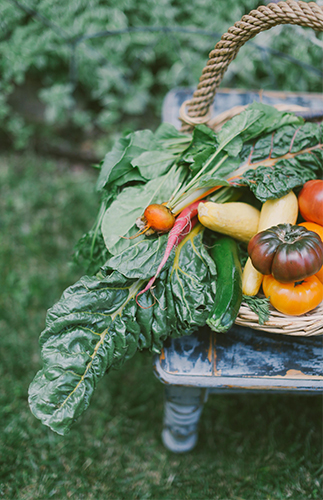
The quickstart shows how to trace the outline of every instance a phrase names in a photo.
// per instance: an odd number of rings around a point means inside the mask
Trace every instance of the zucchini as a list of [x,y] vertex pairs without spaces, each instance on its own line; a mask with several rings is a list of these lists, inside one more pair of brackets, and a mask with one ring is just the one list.
[[217,271],[217,283],[214,304],[206,323],[213,331],[220,332],[224,332],[230,329],[234,322],[238,314],[242,299],[242,270],[239,255],[238,245],[234,239],[228,236],[224,236],[217,239],[210,252],[211,256],[215,263]]

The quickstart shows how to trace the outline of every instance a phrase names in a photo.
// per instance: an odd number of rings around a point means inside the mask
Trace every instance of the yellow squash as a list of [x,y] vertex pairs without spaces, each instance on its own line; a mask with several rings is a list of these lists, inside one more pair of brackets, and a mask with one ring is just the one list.
[[[258,228],[258,232],[268,229],[270,227],[285,223],[296,224],[298,213],[298,201],[296,196],[292,190],[288,194],[280,198],[272,200],[267,200],[263,205],[261,209]],[[253,265],[250,258],[248,258],[243,271],[242,280],[242,289],[244,294],[247,295],[252,296],[257,294],[260,288],[264,276],[256,270]]]
[[204,203],[200,203],[198,209],[198,217],[200,222],[206,227],[212,230],[232,237],[237,240],[248,243],[253,236],[257,233],[259,223],[260,211],[254,207],[246,203],[240,202],[217,203],[211,202],[206,202]]

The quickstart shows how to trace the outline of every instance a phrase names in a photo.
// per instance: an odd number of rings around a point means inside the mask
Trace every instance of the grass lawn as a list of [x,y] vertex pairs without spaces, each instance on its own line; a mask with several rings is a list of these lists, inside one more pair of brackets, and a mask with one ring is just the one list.
[[46,310],[59,298],[64,289],[82,276],[82,269],[70,264],[73,247],[80,236],[91,226],[98,209],[98,201],[94,191],[96,172],[38,157],[31,153],[0,156],[0,378],[0,498],[7,500],[65,499],[86,500],[132,500],[136,499],[177,500],[262,500],[285,499],[300,500],[322,498],[322,398],[318,396],[282,395],[223,395],[210,397],[202,416],[199,442],[195,450],[185,455],[176,455],[166,451],[161,442],[162,415],[163,409],[163,385],[153,376],[151,354],[139,353],[119,371],[112,372],[100,382],[89,408],[65,437],[58,436],[41,424],[30,412],[27,401],[28,386],[40,366],[38,338],[44,326]]

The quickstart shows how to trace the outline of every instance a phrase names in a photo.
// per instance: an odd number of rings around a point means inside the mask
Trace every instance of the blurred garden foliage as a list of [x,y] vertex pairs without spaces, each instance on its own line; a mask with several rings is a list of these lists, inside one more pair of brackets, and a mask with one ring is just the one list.
[[[28,0],[2,0],[0,7],[0,129],[15,147],[24,147],[36,133],[51,135],[63,130],[90,135],[96,132],[110,132],[123,123],[139,118],[143,128],[160,117],[161,102],[167,91],[175,86],[195,86],[211,50],[224,32],[245,14],[263,3],[252,0],[228,0],[221,2],[206,0],[191,3],[184,0],[120,0],[109,5],[101,0]],[[301,91],[320,91],[322,78],[321,64],[322,50],[322,34],[295,26],[280,26],[260,35],[253,41],[248,43],[226,74],[223,85],[230,87]]]

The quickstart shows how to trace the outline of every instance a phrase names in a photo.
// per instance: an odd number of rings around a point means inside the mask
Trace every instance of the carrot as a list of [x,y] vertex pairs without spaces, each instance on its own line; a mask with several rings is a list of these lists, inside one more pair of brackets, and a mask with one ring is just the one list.
[[152,286],[166,263],[174,246],[177,246],[184,237],[190,232],[192,228],[197,222],[198,205],[206,200],[199,200],[201,201],[196,201],[184,209],[177,218],[174,225],[169,233],[167,244],[164,255],[159,265],[155,275],[151,278],[145,288],[137,294],[136,299],[137,304],[141,307],[138,301],[138,297],[149,290]]

